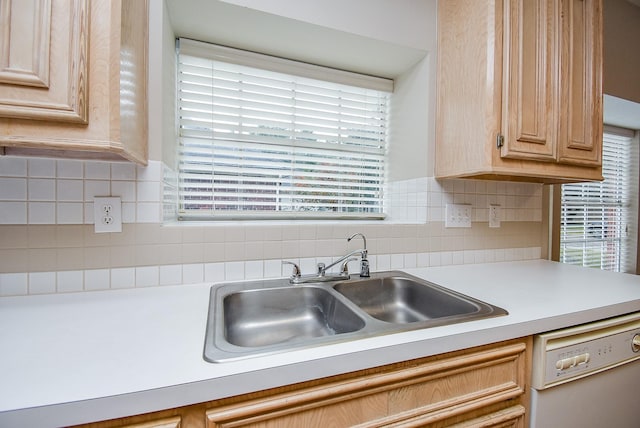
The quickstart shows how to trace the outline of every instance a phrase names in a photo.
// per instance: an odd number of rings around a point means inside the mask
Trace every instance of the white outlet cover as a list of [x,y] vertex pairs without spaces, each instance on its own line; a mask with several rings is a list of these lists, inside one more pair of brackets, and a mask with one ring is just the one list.
[[473,209],[472,205],[468,204],[446,204],[445,209],[445,228],[470,228],[471,226],[472,209]]
[[122,206],[120,197],[94,197],[94,229],[95,233],[122,232]]
[[500,205],[495,205],[493,204],[489,206],[489,227],[492,228],[500,228],[501,224],[501,212]]

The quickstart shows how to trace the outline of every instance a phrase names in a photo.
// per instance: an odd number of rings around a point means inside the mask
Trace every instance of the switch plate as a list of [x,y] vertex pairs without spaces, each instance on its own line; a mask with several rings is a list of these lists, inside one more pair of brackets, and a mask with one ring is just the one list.
[[489,206],[489,227],[492,228],[500,228],[501,224],[501,210],[500,205],[495,205],[493,204]]
[[121,197],[94,197],[94,219],[95,233],[122,232],[122,216]]
[[468,204],[446,204],[445,209],[445,228],[471,228],[472,205]]

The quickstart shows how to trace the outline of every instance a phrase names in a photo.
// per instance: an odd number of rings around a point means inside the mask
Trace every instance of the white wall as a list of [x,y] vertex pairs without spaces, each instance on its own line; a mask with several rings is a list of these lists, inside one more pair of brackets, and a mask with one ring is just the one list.
[[252,8],[257,10],[331,28],[426,51],[435,51],[435,37],[437,0],[308,0],[304,1],[296,0],[222,0],[224,2]]
[[422,177],[430,177],[434,176],[435,126],[435,72],[435,54],[430,54],[400,77],[396,79],[394,94],[392,98],[390,113],[390,141],[388,169],[388,180],[393,181],[412,179]]

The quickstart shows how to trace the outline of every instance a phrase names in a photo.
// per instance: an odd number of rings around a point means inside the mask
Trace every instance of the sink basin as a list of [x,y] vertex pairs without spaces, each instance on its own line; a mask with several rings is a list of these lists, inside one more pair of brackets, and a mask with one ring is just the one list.
[[430,320],[444,317],[463,316],[479,312],[481,308],[468,299],[452,293],[423,281],[419,282],[405,276],[389,276],[385,277],[342,282],[335,285],[334,289],[343,295],[371,316],[375,318],[386,322],[403,324]]
[[364,327],[364,321],[326,289],[308,286],[245,291],[238,292],[225,296],[223,302],[224,337],[231,344],[244,347],[259,347],[290,342],[298,342],[318,337],[334,335],[356,331]]
[[312,283],[303,285],[290,285],[287,279],[230,283],[211,287],[204,351],[205,361],[221,362],[308,348],[376,336],[470,321],[507,314],[506,310],[401,272],[376,272],[369,278],[354,277],[333,282]]

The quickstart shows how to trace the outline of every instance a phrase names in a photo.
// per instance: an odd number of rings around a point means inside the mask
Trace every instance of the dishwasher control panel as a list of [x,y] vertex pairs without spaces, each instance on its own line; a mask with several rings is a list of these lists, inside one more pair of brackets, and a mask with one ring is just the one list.
[[554,386],[570,380],[586,376],[639,359],[640,355],[637,344],[640,333],[640,314],[632,314],[624,316],[568,328],[538,335],[534,338],[533,361],[533,371],[532,386],[537,389],[542,389]]

